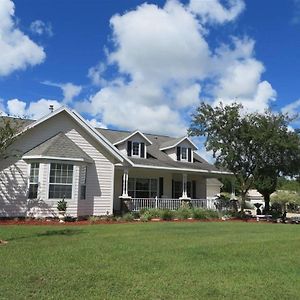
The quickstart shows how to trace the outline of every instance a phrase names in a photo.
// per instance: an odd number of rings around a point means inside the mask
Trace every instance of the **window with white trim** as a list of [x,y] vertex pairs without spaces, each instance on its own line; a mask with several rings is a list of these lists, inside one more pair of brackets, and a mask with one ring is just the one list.
[[150,178],[152,179],[146,178],[129,178],[128,183],[128,193],[131,197],[136,198],[154,198],[159,195],[158,194],[158,180],[155,178]]
[[39,163],[31,163],[30,170],[29,183],[29,187],[28,198],[31,199],[36,199],[38,194],[38,190],[39,174]]
[[51,163],[50,167],[49,190],[49,199],[70,199],[72,198],[72,194],[73,172],[73,165],[69,164],[53,163]]
[[181,159],[183,160],[187,160],[187,148],[185,147],[181,147]]
[[132,156],[140,156],[140,143],[137,142],[133,142],[132,145]]

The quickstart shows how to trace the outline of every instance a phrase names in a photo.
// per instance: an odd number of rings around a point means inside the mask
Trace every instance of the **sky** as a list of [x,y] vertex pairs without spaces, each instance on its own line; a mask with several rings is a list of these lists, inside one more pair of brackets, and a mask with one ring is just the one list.
[[179,136],[185,135],[193,112],[202,101],[211,104],[241,102],[247,111],[263,111],[270,108],[275,112],[281,111],[294,114],[300,111],[300,0],[171,0],[167,1],[109,0],[0,0],[0,111],[5,114],[36,119],[48,113],[50,103],[56,108],[65,105],[79,112],[94,126],[130,130],[139,129],[144,132]]

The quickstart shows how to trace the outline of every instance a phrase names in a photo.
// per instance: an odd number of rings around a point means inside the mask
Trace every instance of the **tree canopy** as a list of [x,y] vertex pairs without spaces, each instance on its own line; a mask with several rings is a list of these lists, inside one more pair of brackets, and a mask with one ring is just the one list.
[[279,113],[276,114],[269,111],[262,113],[245,113],[241,104],[234,103],[230,105],[218,104],[215,108],[208,104],[202,103],[193,115],[189,130],[189,134],[193,136],[205,136],[205,146],[207,151],[212,151],[213,156],[216,160],[216,165],[232,172],[241,190],[242,204],[242,209],[245,202],[247,192],[251,186],[255,185],[266,196],[265,201],[276,187],[278,174],[291,175],[299,173],[300,159],[300,139],[297,133],[290,131],[288,126],[291,119],[286,115]]

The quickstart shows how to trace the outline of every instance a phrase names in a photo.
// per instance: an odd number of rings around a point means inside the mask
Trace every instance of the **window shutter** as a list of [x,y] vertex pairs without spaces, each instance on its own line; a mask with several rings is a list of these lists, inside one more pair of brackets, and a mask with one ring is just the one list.
[[174,180],[172,180],[172,199],[176,198],[175,197],[174,184]]
[[163,183],[164,183],[163,179],[165,178],[161,177],[159,179],[159,198],[161,198],[162,197],[164,192],[163,189]]
[[188,148],[188,162],[192,162],[192,149],[190,148]]
[[129,140],[127,143],[127,156],[131,156],[132,144],[131,140],[130,142]]
[[141,158],[144,158],[145,156],[145,144],[144,143],[140,143],[141,151]]
[[192,183],[192,198],[195,199],[196,199],[196,181],[193,180]]
[[177,161],[178,161],[182,160],[180,159],[181,153],[181,147],[177,147]]

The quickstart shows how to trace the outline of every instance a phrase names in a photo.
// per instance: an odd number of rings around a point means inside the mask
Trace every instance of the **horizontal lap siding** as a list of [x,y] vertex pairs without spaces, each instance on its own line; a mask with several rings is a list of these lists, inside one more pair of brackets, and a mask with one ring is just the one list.
[[[73,188],[73,200],[67,200],[68,204],[67,213],[74,216],[80,215],[103,214],[112,212],[113,192],[113,174],[114,170],[113,159],[106,151],[103,147],[94,140],[75,122],[64,112],[57,115],[27,132],[16,141],[13,148],[18,150],[20,156],[41,143],[60,132],[64,132],[72,140],[94,160],[94,163],[88,164],[87,183],[87,200],[79,200],[80,187],[78,182],[79,178],[79,164],[75,164],[74,171],[75,180]],[[16,159],[11,162],[0,162],[0,216],[24,216],[28,209],[27,200],[28,165],[25,161]],[[56,211],[56,207],[58,199],[48,199],[49,164],[45,163],[40,163],[39,193],[39,198],[51,210]],[[17,168],[10,170],[14,163]]]
[[[91,164],[88,164],[87,173],[87,187],[86,185],[87,195],[86,200],[80,200],[80,215],[87,215],[91,214],[96,215],[104,215],[108,213],[111,214],[113,205],[113,186],[114,166],[112,162],[105,156],[100,152],[102,150],[91,142],[88,138],[84,137],[80,134],[74,129],[67,133],[67,136],[73,141],[95,161]],[[90,210],[92,205],[92,211]]]
[[24,161],[20,160],[13,165],[7,167],[2,164],[0,166],[0,217],[8,217],[25,216],[27,208],[27,165]]

